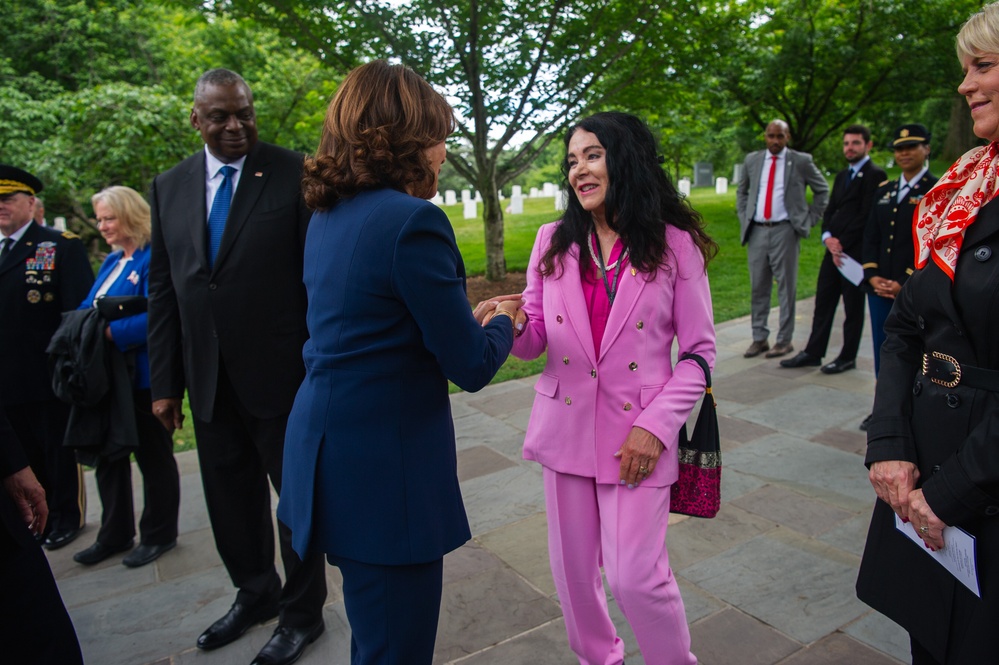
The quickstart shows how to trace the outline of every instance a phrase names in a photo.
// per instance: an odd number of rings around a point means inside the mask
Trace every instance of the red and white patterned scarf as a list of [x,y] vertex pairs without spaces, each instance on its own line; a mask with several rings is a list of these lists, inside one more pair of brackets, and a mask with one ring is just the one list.
[[959,158],[920,201],[914,213],[913,232],[916,269],[922,269],[930,259],[953,280],[966,229],[975,221],[981,207],[993,199],[999,191],[999,147],[995,141],[985,146],[972,149]]

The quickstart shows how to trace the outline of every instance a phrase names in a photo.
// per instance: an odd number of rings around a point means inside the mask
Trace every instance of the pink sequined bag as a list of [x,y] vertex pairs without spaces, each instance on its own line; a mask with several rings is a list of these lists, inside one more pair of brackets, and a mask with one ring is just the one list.
[[700,355],[689,353],[683,355],[680,360],[691,359],[698,363],[704,372],[706,380],[706,392],[692,434],[688,439],[686,423],[681,429],[678,448],[679,462],[679,478],[671,487],[670,512],[705,518],[714,518],[720,509],[721,460],[720,441],[716,407],[712,392],[710,370],[706,361]]

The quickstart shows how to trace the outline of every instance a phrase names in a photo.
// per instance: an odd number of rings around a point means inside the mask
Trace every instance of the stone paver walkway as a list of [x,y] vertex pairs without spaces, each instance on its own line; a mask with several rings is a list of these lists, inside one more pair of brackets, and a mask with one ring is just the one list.
[[[886,665],[908,661],[906,633],[855,599],[854,583],[874,496],[863,465],[864,436],[856,427],[870,410],[874,383],[871,344],[866,336],[856,370],[835,376],[822,375],[817,368],[784,370],[773,360],[742,358],[751,336],[747,317],[719,325],[715,392],[720,412],[724,457],[722,511],[713,521],[673,516],[667,538],[672,566],[683,590],[695,654],[703,665],[811,665],[815,664]],[[459,474],[474,539],[446,558],[444,592],[435,663],[569,665],[577,661],[569,649],[548,565],[540,467],[521,459],[521,445],[533,398],[533,378],[493,385],[477,394],[458,394],[451,399],[458,434]],[[204,505],[197,459],[193,451],[177,455],[182,471],[182,512],[178,547],[153,564],[134,570],[123,567],[118,556],[90,569],[73,563],[72,554],[93,542],[100,507],[92,474],[88,474],[88,528],[76,543],[48,555],[89,665],[248,664],[273,630],[274,624],[256,627],[235,643],[215,652],[200,652],[193,646],[199,633],[228,609],[235,593],[216,553]],[[336,568],[330,567],[325,634],[306,652],[301,665],[349,664],[349,635]],[[610,604],[626,646],[629,665],[644,663],[632,634],[615,604]],[[799,302],[795,346],[802,347],[810,326],[812,301]],[[841,332],[836,328],[828,360],[837,352]]]

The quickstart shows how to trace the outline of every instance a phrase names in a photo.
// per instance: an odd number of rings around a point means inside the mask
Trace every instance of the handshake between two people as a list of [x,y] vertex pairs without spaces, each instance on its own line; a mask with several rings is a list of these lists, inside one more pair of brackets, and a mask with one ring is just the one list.
[[521,335],[527,323],[528,316],[521,309],[525,301],[520,293],[497,296],[478,303],[473,311],[473,315],[478,322],[484,326],[497,316],[509,317],[513,325],[515,337]]

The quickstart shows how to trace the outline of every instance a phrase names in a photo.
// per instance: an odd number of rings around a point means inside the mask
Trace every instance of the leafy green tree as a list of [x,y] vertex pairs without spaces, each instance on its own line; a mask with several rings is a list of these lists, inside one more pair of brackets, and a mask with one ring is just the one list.
[[86,237],[98,237],[90,221],[89,196],[103,187],[123,183],[145,193],[153,177],[197,149],[201,140],[188,122],[195,80],[199,72],[222,65],[241,72],[254,89],[262,139],[309,152],[317,143],[326,102],[336,85],[335,73],[273,30],[252,22],[213,17],[173,1],[139,4],[117,0],[92,0],[64,3],[43,0],[12,6],[0,28],[6,52],[18,52],[18,56],[0,60],[0,151],[4,161],[18,164],[37,173],[43,179],[49,216],[67,215],[74,229]]
[[712,12],[703,14],[699,41],[715,56],[712,60],[716,83],[736,100],[754,124],[762,128],[775,116],[789,122],[794,147],[812,153],[829,137],[837,138],[844,125],[866,119],[873,125],[883,122],[880,133],[884,137],[898,121],[908,122],[927,98],[952,98],[960,73],[954,53],[954,35],[967,17],[980,6],[978,0],[770,0],[748,0],[738,3],[717,3]]
[[0,22],[0,43],[5,57],[10,59],[12,73],[18,77],[34,74],[67,90],[74,90],[104,82],[118,81],[138,84],[148,82],[150,70],[149,52],[146,46],[146,23],[139,18],[145,11],[129,0],[33,0],[29,2],[4,2],[4,20]]
[[503,249],[503,209],[496,193],[524,171],[576,117],[590,109],[618,103],[636,87],[663,76],[676,53],[674,45],[690,41],[683,18],[694,9],[684,2],[559,0],[543,3],[527,0],[412,0],[407,3],[360,0],[349,2],[298,0],[259,2],[255,0],[220,0],[212,5],[212,12],[235,12],[278,27],[284,34],[311,48],[324,61],[343,68],[374,57],[395,58],[413,68],[446,93],[460,116],[456,140],[470,151],[452,150],[450,160],[455,170],[483,194],[488,279],[502,279],[506,271]]

